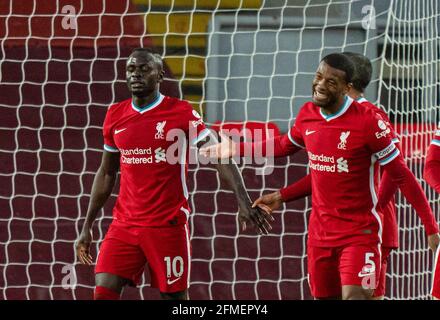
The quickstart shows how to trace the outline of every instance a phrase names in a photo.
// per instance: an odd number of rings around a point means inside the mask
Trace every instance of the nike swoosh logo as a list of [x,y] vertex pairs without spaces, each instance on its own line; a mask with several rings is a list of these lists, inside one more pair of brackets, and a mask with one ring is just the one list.
[[169,279],[167,280],[167,284],[170,285],[174,283],[180,279],[180,278],[180,277],[173,280]]
[[115,132],[115,135],[127,129],[125,128],[119,130],[115,130],[114,134]]
[[305,133],[307,135],[308,135],[312,134],[316,132],[316,130],[310,131],[307,129]]

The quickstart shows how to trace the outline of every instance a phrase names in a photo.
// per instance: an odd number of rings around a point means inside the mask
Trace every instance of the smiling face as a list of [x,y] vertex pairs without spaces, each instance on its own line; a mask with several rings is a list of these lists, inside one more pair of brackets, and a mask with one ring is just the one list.
[[345,95],[351,87],[351,84],[346,82],[346,76],[344,71],[332,67],[323,61],[321,61],[316,72],[315,77],[312,83],[312,99],[313,103],[322,108],[331,109],[336,106],[337,107],[341,104]]
[[133,96],[142,97],[146,97],[152,94],[156,90],[158,89],[158,84],[162,82],[164,73],[160,59],[151,53],[139,51],[135,51],[130,56],[127,62],[126,69],[126,76],[128,88]]

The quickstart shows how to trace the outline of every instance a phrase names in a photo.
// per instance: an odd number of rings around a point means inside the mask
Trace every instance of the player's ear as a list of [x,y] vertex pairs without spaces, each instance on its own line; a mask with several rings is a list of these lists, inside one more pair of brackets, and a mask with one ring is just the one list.
[[162,82],[164,78],[165,72],[163,69],[163,68],[159,71],[158,76],[158,83],[161,83]]
[[344,94],[348,94],[352,89],[353,88],[353,84],[351,82],[347,82],[349,83],[346,83],[344,90],[345,91]]

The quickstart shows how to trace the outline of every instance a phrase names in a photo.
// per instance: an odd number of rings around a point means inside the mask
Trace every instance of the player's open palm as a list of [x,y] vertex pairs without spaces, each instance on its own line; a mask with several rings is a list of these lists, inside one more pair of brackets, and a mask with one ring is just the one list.
[[91,265],[93,262],[92,256],[90,254],[90,246],[92,242],[92,234],[91,230],[85,231],[83,230],[80,235],[76,243],[76,252],[79,259],[82,264]]
[[221,138],[221,142],[207,147],[200,148],[200,149],[199,153],[204,156],[210,158],[219,158],[221,159],[228,158],[232,157],[236,155],[236,143],[230,139],[225,135],[221,133],[220,134]]
[[280,208],[283,202],[281,195],[279,191],[277,191],[272,193],[261,196],[257,199],[255,201],[252,206],[253,207],[257,207],[257,206],[266,211],[267,213],[272,214],[272,212]]

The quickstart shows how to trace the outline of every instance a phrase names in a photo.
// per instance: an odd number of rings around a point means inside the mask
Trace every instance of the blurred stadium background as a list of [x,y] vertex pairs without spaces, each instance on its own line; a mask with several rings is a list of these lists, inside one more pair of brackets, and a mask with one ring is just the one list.
[[[374,77],[366,96],[387,111],[401,137],[403,148],[409,165],[425,189],[438,219],[439,213],[438,197],[422,179],[423,157],[439,117],[439,49],[440,8],[437,0],[153,0],[49,0],[2,0],[0,8],[0,299],[91,299],[94,285],[93,268],[78,264],[74,252],[74,242],[83,223],[94,174],[99,165],[102,147],[101,127],[108,105],[128,97],[124,69],[127,56],[136,47],[152,47],[166,59],[166,79],[161,88],[162,93],[188,100],[210,126],[229,123],[240,128],[270,127],[283,134],[292,124],[299,107],[310,98],[311,78],[320,58],[332,51],[354,51],[367,55],[374,64]],[[273,231],[266,237],[238,231],[234,196],[221,184],[213,167],[194,165],[190,167],[189,186],[193,211],[191,219],[193,254],[190,295],[191,299],[311,299],[307,281],[305,243],[310,199],[293,202],[277,213]],[[429,296],[432,260],[420,222],[403,198],[397,196],[401,248],[392,254],[387,279],[387,297],[394,299],[423,299]],[[305,153],[275,161],[272,175],[257,175],[262,166],[246,162],[241,168],[252,197],[277,189],[303,176],[307,171]],[[95,223],[93,253],[94,258],[111,220],[111,211],[117,193],[117,188]],[[140,288],[126,288],[123,299],[158,299],[158,293],[150,287],[147,273]],[[70,287],[62,287],[67,274],[73,275]]]

